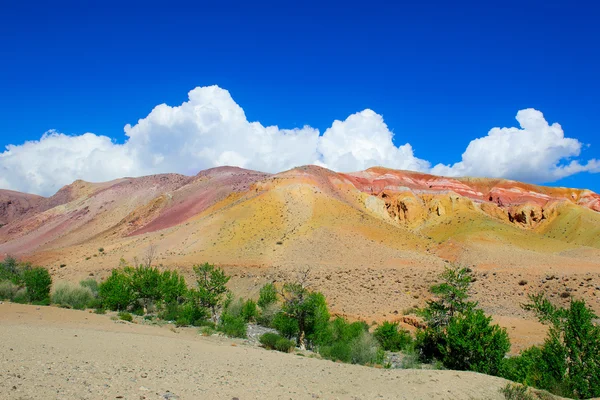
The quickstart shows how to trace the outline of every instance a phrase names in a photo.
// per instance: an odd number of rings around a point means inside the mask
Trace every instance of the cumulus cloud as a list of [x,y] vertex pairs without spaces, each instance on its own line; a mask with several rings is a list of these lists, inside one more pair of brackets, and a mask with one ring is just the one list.
[[584,164],[572,158],[580,155],[583,144],[576,139],[565,137],[562,127],[557,123],[549,125],[541,112],[531,108],[518,111],[516,118],[521,128],[494,128],[489,131],[488,135],[471,141],[466,150],[462,155],[462,160],[452,165],[439,164],[432,168],[432,173],[449,176],[479,176],[508,178],[530,182],[551,182],[581,172],[600,172],[600,160],[593,159]]
[[319,160],[320,164],[334,170],[345,172],[363,170],[373,166],[384,166],[389,168],[422,171],[427,171],[430,166],[429,162],[415,157],[411,145],[407,144],[397,147],[392,143],[393,135],[384,122],[383,117],[369,109],[349,116],[345,121],[336,120],[324,133],[318,142]]
[[322,134],[311,126],[289,129],[248,121],[244,112],[227,91],[216,86],[196,88],[189,92],[188,100],[179,106],[158,105],[145,117],[132,126],[128,124],[124,128],[127,139],[122,145],[107,137],[88,133],[71,137],[53,130],[45,133],[40,140],[9,146],[0,155],[0,188],[49,195],[77,179],[92,181],[105,181],[122,177],[171,172],[194,174],[205,168],[229,165],[269,172],[278,172],[301,165],[316,164],[338,171],[355,171],[378,165],[448,175],[475,175],[498,176],[534,181],[550,181],[582,171],[600,172],[600,161],[592,160],[585,164],[571,158],[580,155],[582,144],[575,139],[566,138],[559,124],[548,125],[539,110],[521,110],[517,116],[521,128],[493,128],[487,136],[473,141],[464,153],[461,161],[453,165],[437,165],[432,169],[428,161],[417,158],[410,144],[393,145],[394,136],[380,115],[369,109],[351,115],[344,121],[336,121]]

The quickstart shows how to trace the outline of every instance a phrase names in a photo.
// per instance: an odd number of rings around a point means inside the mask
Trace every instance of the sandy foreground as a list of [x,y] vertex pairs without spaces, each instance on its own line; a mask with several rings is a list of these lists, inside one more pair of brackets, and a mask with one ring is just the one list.
[[248,344],[243,341],[216,337],[203,337],[194,329],[177,329],[167,326],[149,326],[113,321],[107,316],[56,308],[2,303],[0,307],[0,399],[223,399],[473,399],[503,399],[498,390],[508,382],[502,379],[469,372],[414,370],[388,370],[342,364],[295,355],[268,351]]

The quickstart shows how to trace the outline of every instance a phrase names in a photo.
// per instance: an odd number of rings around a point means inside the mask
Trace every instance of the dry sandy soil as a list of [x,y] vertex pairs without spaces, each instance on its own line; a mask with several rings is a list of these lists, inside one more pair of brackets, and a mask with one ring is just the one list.
[[0,305],[0,398],[13,400],[48,399],[240,399],[474,399],[504,399],[499,390],[508,382],[499,378],[468,372],[424,370],[388,370],[337,363],[295,355],[267,351],[238,340],[201,336],[193,329],[172,329],[168,327],[149,326],[113,321],[107,316],[50,307],[40,307],[5,303]]

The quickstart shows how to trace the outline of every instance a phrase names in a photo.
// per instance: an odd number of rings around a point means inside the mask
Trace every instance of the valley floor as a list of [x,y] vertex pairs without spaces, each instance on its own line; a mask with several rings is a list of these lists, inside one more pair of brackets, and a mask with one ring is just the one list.
[[295,355],[267,351],[250,345],[241,340],[200,336],[195,329],[177,329],[167,326],[149,326],[113,321],[107,316],[57,308],[3,303],[0,308],[0,399],[38,399],[228,399],[428,399],[504,399],[499,390],[508,382],[499,378],[468,372],[425,370],[389,370],[337,363]]

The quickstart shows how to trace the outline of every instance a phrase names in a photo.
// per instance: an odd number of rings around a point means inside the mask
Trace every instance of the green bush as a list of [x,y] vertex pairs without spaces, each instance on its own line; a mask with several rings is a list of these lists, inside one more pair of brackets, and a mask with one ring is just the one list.
[[213,333],[214,335],[215,330],[213,327],[209,326],[205,326],[199,329],[199,333],[203,336],[211,336]]
[[129,322],[132,322],[133,320],[133,318],[131,314],[127,312],[119,312],[118,315],[119,319],[122,320]]
[[200,326],[210,317],[208,311],[205,309],[198,307],[197,304],[190,302],[186,302],[178,307],[178,314],[176,320],[176,324],[179,326]]
[[387,351],[391,351],[395,352],[403,350],[412,343],[412,339],[410,335],[406,330],[400,329],[398,323],[392,323],[385,321],[384,323],[376,328],[374,332],[374,336],[377,340],[382,348]]
[[267,327],[273,327],[273,321],[276,315],[281,311],[280,307],[277,303],[273,303],[268,305],[261,309],[259,315],[256,320],[257,324]]
[[422,362],[431,362],[434,360],[439,360],[443,357],[440,348],[444,348],[446,344],[446,336],[443,330],[431,328],[421,329],[416,332],[414,345]]
[[23,273],[23,280],[28,293],[29,301],[46,303],[50,296],[50,290],[52,283],[52,279],[49,273],[45,268],[39,267],[26,269]]
[[26,288],[21,288],[19,289],[18,289],[14,296],[12,300],[14,303],[25,304],[29,302],[29,297]]
[[53,290],[51,297],[52,303],[63,306],[67,306],[74,309],[82,310],[86,308],[93,298],[93,292],[87,287],[77,286],[64,282],[59,282]]
[[242,317],[238,316],[234,316],[227,313],[223,313],[220,319],[220,323],[217,328],[222,332],[228,336],[233,337],[242,338],[246,338],[247,334],[247,327],[246,323]]
[[281,311],[274,316],[272,323],[272,327],[278,331],[281,335],[289,339],[296,337],[299,331],[298,324],[297,320],[290,317],[286,314]]
[[113,310],[126,310],[135,300],[135,294],[132,287],[130,277],[122,271],[120,270],[113,269],[109,278],[108,278],[99,285],[99,297],[102,303],[103,307]]
[[515,384],[509,384],[508,384],[500,390],[504,396],[506,400],[536,400],[537,397],[535,397],[531,394],[526,386]]
[[19,287],[10,281],[3,281],[1,282],[0,283],[0,299],[3,300],[13,300],[16,294],[19,289]]
[[379,346],[375,338],[368,332],[363,330],[357,337],[353,339],[350,345],[351,362],[354,364],[366,365],[367,364],[373,364],[377,363]]
[[507,378],[534,386],[564,397],[581,398],[600,397],[600,326],[593,323],[597,317],[584,301],[572,300],[568,308],[557,307],[542,295],[530,295],[531,303],[524,306],[525,309],[535,311],[541,323],[548,323],[550,326],[546,340],[541,348],[533,348],[523,352],[520,356],[504,363],[502,373]]
[[505,358],[502,362],[500,373],[500,376],[515,382],[530,386],[539,386],[539,383],[535,377],[539,378],[543,375],[546,375],[546,378],[550,378],[550,374],[544,374],[540,371],[538,369],[542,360],[542,348],[534,346],[525,350],[524,350],[517,356]]
[[275,350],[282,352],[287,353],[291,352],[294,348],[296,344],[292,341],[288,339],[281,337],[280,337],[275,344]]
[[230,279],[221,268],[217,268],[213,265],[206,263],[202,265],[197,265],[193,267],[197,280],[197,286],[195,290],[190,291],[195,300],[200,307],[210,310],[214,322],[216,322],[218,311],[223,304],[225,296],[228,292],[226,285]]
[[350,363],[352,359],[352,349],[350,343],[339,341],[340,342],[335,342],[329,345],[321,346],[319,348],[319,353],[323,358],[328,359],[334,361],[340,361],[346,363]]
[[99,290],[99,285],[97,281],[92,278],[90,278],[80,281],[80,286],[86,288],[87,288],[91,291],[93,296],[97,298]]
[[162,273],[160,280],[160,286],[161,300],[165,302],[165,303],[180,302],[186,297],[188,290],[183,276],[176,271],[171,271],[167,270]]
[[270,332],[267,332],[259,337],[259,341],[263,347],[268,348],[266,349],[274,350],[279,339],[283,337],[278,334]]
[[144,307],[148,307],[149,304],[162,299],[161,290],[161,274],[157,268],[149,266],[149,267],[140,265],[139,267],[133,268],[128,267],[123,270],[129,277],[131,289],[135,300],[141,301]]
[[257,305],[254,301],[249,299],[244,303],[242,308],[241,311],[241,317],[247,322],[255,322],[258,316],[258,310]]
[[264,310],[268,306],[277,302],[277,291],[275,285],[272,283],[268,283],[263,286],[260,290],[259,297],[257,304],[260,308]]
[[445,337],[445,345],[440,349],[444,366],[450,369],[461,370],[469,370],[492,375],[498,374],[504,357],[510,348],[510,342],[506,330],[490,323],[492,318],[485,316],[482,310],[477,309],[455,317],[450,320]]
[[166,304],[163,310],[159,315],[160,318],[166,321],[174,321],[177,326],[200,326],[205,325],[209,316],[208,311],[197,306],[197,304],[189,301],[182,304],[174,303],[170,303]]
[[15,258],[8,256],[0,263],[0,281],[8,280],[14,284],[19,285],[23,283],[22,280],[21,267]]

